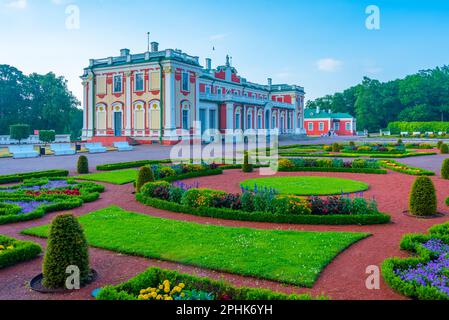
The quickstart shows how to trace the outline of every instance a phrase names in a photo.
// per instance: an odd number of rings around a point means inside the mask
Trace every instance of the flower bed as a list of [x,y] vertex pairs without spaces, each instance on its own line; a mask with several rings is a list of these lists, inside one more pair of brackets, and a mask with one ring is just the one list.
[[67,170],[52,170],[48,171],[43,171],[37,172],[23,173],[8,175],[0,175],[0,184],[12,183],[17,182],[21,182],[27,179],[37,178],[48,177],[66,177],[70,174]]
[[54,178],[40,178],[42,179],[25,180],[24,183],[16,186],[0,189],[0,224],[26,221],[39,218],[50,212],[72,209],[80,206],[85,202],[92,202],[99,198],[100,193],[104,191],[104,187],[90,182],[78,183],[72,179]]
[[434,176],[435,174],[434,172],[419,168],[406,165],[393,160],[380,160],[380,165],[385,168],[398,172],[410,175],[419,175]]
[[[238,300],[240,301],[247,300],[313,300],[311,296],[306,294],[300,295],[288,295],[264,289],[242,288],[236,288],[224,282],[209,279],[157,268],[151,268],[126,282],[116,286],[109,286],[102,288],[97,297],[97,300],[204,300],[219,300],[223,301]],[[317,299],[327,299],[324,297],[318,297]],[[158,289],[164,292],[156,293]],[[175,284],[175,287],[169,286]]]
[[30,260],[38,256],[42,252],[42,248],[37,244],[27,241],[22,241],[4,236],[0,234],[0,269],[8,267],[24,261]]
[[405,259],[395,258],[387,259],[382,266],[382,272],[386,281],[393,289],[406,296],[423,300],[449,300],[449,276],[448,272],[449,264],[449,223],[432,227],[427,235],[422,235],[416,234],[404,236],[401,245],[401,249],[406,250],[416,255],[415,257]]
[[388,172],[381,168],[379,163],[377,160],[359,159],[351,161],[344,161],[341,159],[317,159],[313,158],[293,159],[284,159],[279,159],[279,171],[284,172],[314,171],[323,172],[344,172],[361,173],[384,174]]
[[[245,191],[241,194],[229,194],[222,191],[192,188],[187,190],[170,184],[166,182],[156,182],[146,184],[135,198],[142,203],[157,208],[176,212],[234,220],[250,221],[273,222],[299,224],[382,224],[390,221],[390,216],[378,212],[376,204],[374,200],[369,201],[362,198],[336,197],[329,198],[321,203],[321,209],[318,205],[312,206],[319,201],[315,198],[306,199],[293,196],[279,196],[272,190],[259,190],[255,192],[249,192]],[[334,208],[340,209],[338,213]]]

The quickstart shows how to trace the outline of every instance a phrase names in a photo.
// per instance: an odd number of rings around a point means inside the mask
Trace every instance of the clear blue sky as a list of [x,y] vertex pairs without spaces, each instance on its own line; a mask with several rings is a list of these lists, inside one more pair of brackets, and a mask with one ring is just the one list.
[[[335,92],[359,83],[365,75],[382,80],[395,79],[422,69],[449,64],[449,1],[435,0],[422,1],[406,0],[317,0],[311,1],[289,0],[164,0],[0,0],[0,38],[2,45],[0,52],[0,63],[13,65],[27,74],[33,72],[44,73],[52,71],[69,79],[69,87],[80,100],[82,91],[79,77],[90,58],[101,58],[119,54],[120,49],[125,47],[136,53],[146,51],[146,32],[151,31],[151,40],[159,42],[161,48],[178,48],[192,55],[199,55],[203,64],[204,58],[211,56],[215,65],[224,63],[225,55],[230,54],[239,73],[250,81],[265,83],[267,77],[272,77],[275,83],[290,83],[305,86],[308,100]],[[366,7],[373,4],[380,8],[381,30],[371,31],[365,27]],[[69,4],[77,5],[80,11],[80,28],[72,31],[66,28],[66,9]]]

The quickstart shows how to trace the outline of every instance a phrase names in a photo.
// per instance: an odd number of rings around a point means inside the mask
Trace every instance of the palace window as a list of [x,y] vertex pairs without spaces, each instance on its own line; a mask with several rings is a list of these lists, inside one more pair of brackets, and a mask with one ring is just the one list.
[[241,126],[241,116],[239,111],[237,114],[236,112],[235,119],[235,129],[239,130]]
[[248,112],[247,117],[247,129],[252,129],[252,116],[251,112]]
[[309,131],[313,131],[314,129],[314,123],[313,122],[309,122],[308,125],[308,129]]
[[142,73],[136,73],[135,76],[135,91],[138,92],[144,91],[144,74]]
[[217,91],[217,95],[222,95],[222,88],[218,88]]
[[143,103],[136,103],[134,107],[135,108],[134,117],[134,129],[137,130],[144,130],[145,128],[145,111]]
[[319,131],[324,131],[324,122],[320,122],[319,125]]
[[149,120],[150,128],[150,129],[155,130],[159,130],[160,128],[160,111],[159,102],[154,102],[150,104]]
[[276,117],[277,116],[273,115],[272,120],[272,127],[273,129],[277,128],[277,124]]
[[258,129],[262,129],[263,125],[262,120],[262,114],[259,113],[258,118]]
[[211,87],[208,85],[206,85],[205,88],[205,92],[206,94],[210,94],[211,92]]
[[352,123],[348,122],[346,124],[346,131],[350,131],[351,129],[351,124]]
[[335,131],[339,131],[340,129],[340,123],[339,122],[335,122],[334,125],[334,129]]
[[189,74],[190,73],[184,72],[182,74],[182,90],[185,91],[189,91]]
[[160,89],[160,76],[159,72],[151,72],[150,75],[150,89],[152,90],[156,90]]
[[123,79],[122,75],[115,75],[113,78],[113,93],[122,93],[123,91]]
[[189,122],[189,110],[185,109],[183,110],[182,111],[182,127],[184,130],[188,130],[190,129]]

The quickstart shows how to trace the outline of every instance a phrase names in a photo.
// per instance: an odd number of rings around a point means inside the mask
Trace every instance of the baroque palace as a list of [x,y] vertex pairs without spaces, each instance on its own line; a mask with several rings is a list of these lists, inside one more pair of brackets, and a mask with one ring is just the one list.
[[[304,88],[296,85],[273,84],[271,79],[264,85],[250,82],[238,75],[237,70],[232,66],[228,56],[225,64],[213,69],[211,59],[206,59],[205,66],[201,66],[198,57],[188,55],[179,50],[159,50],[158,43],[152,42],[150,51],[140,54],[131,54],[129,49],[121,49],[120,56],[101,59],[91,59],[82,77],[84,88],[84,99],[83,140],[102,142],[107,145],[119,141],[134,140],[140,143],[152,143],[175,144],[182,140],[200,139],[206,142],[213,139],[208,129],[223,134],[232,135],[238,140],[248,134],[277,134],[282,135],[305,134],[304,123]],[[193,125],[199,121],[201,125]]]

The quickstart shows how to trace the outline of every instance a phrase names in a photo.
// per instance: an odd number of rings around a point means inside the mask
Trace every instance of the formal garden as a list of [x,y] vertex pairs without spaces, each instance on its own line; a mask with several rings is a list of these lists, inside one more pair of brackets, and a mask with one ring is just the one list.
[[[87,156],[81,156],[72,173],[56,170],[0,176],[0,279],[20,268],[17,278],[4,278],[13,297],[60,298],[73,292],[65,288],[66,268],[75,264],[81,268],[81,289],[74,295],[81,299],[118,300],[295,300],[328,299],[448,299],[447,257],[449,244],[447,231],[449,160],[444,162],[441,171],[437,173],[405,164],[382,156],[389,153],[393,155],[441,149],[441,146],[405,146],[380,151],[372,145],[371,155],[362,153],[357,157],[322,157],[316,154],[328,152],[324,146],[295,146],[281,150],[305,150],[314,156],[283,156],[277,166],[279,170],[274,176],[260,176],[258,165],[250,165],[249,158],[257,155],[246,153],[244,165],[225,165],[218,161],[209,164],[190,161],[175,164],[167,160],[148,160],[102,165],[91,169]],[[376,292],[364,288],[367,267],[375,262],[382,269],[382,288]],[[108,251],[119,255],[129,277],[124,281],[121,271],[102,265]],[[369,150],[349,144],[338,152],[343,153]],[[149,261],[142,268],[136,261]],[[23,283],[29,283],[33,290],[28,291]],[[381,155],[378,159],[373,157],[376,151]],[[405,252],[412,257],[404,258]]]

